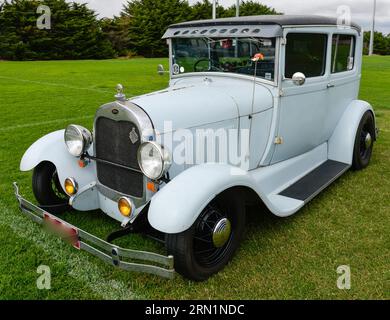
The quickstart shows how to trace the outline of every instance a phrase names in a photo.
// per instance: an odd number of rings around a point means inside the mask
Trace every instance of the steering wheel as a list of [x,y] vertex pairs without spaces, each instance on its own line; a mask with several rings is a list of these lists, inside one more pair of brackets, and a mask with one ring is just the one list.
[[202,70],[198,71],[197,67],[200,62],[209,62],[210,66],[208,70],[206,71],[223,71],[223,69],[215,66],[213,64],[215,61],[209,58],[205,58],[198,60],[194,65],[194,71],[197,72],[204,71]]

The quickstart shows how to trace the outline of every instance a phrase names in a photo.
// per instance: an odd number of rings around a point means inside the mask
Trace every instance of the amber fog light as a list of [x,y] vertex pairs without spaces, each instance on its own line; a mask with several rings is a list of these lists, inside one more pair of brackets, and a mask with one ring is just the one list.
[[72,178],[66,178],[65,181],[64,185],[66,193],[70,196],[71,196],[77,193],[78,185],[77,187],[77,182]]
[[126,217],[130,217],[132,213],[132,205],[130,200],[124,197],[123,197],[118,200],[118,208],[121,214]]

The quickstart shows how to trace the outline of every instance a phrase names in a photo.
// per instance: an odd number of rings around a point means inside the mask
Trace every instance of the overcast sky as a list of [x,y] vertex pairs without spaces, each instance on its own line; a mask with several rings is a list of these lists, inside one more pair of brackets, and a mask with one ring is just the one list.
[[[319,14],[332,16],[336,16],[338,7],[342,5],[346,5],[350,7],[352,15],[352,19],[361,25],[366,30],[370,29],[374,0],[324,0],[320,1],[316,0],[261,0],[257,1],[274,8],[278,11],[287,14]],[[126,0],[73,0],[82,3],[86,3],[98,13],[100,17],[111,17],[118,14]],[[390,33],[390,0],[377,0],[377,12],[376,19],[377,27],[376,29],[385,33]],[[228,6],[235,3],[235,0],[219,0],[219,5]],[[190,3],[194,3],[198,0],[189,0]]]

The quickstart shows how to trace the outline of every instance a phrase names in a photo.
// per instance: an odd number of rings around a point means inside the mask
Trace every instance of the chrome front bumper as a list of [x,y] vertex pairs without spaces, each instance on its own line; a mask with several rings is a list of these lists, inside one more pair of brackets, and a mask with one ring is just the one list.
[[[165,256],[149,252],[126,249],[116,246],[86,232],[54,216],[23,198],[19,193],[18,185],[15,181],[13,184],[16,198],[19,204],[21,211],[33,221],[41,225],[45,224],[45,218],[54,219],[58,223],[62,224],[75,231],[77,239],[77,244],[76,248],[80,250],[84,250],[92,254],[106,262],[124,270],[154,274],[169,279],[173,279],[175,275],[174,266],[174,260],[173,256]],[[144,264],[126,261],[125,259],[154,263],[152,264]]]

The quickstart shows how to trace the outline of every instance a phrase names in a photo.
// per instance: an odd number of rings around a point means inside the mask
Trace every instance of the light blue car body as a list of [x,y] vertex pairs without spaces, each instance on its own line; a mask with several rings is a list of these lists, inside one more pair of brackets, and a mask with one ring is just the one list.
[[[275,81],[256,79],[253,109],[252,104],[254,77],[228,73],[208,72],[171,75],[169,87],[164,90],[122,101],[118,101],[105,105],[106,107],[131,108],[135,105],[140,106],[150,118],[160,139],[186,129],[193,132],[199,129],[250,129],[249,166],[245,170],[230,163],[207,162],[196,164],[177,164],[173,155],[173,163],[169,170],[171,181],[162,185],[157,194],[147,190],[145,202],[137,205],[138,213],[149,203],[148,220],[155,229],[165,233],[180,233],[190,228],[207,204],[220,193],[236,186],[255,193],[275,216],[286,217],[296,213],[307,202],[280,195],[282,191],[328,160],[332,160],[351,165],[356,134],[362,115],[368,111],[374,113],[369,103],[358,99],[362,59],[362,33],[353,28],[340,29],[334,26],[302,26],[298,27],[283,27],[276,43],[276,62]],[[33,144],[24,155],[19,169],[29,171],[45,160],[55,164],[62,185],[67,177],[73,177],[79,183],[79,192],[69,200],[74,209],[83,211],[100,209],[123,225],[134,222],[129,218],[125,218],[118,212],[117,197],[110,198],[99,192],[95,162],[91,162],[86,168],[79,168],[76,158],[69,154],[64,142],[64,130],[45,136]],[[324,76],[306,79],[305,85],[299,86],[283,76],[285,61],[286,36],[290,32],[325,33],[329,35],[326,69]],[[332,53],[332,37],[335,33],[353,34],[356,38],[356,50],[354,67],[351,71],[332,74],[330,69]],[[167,130],[164,121],[172,121],[172,126]],[[173,151],[176,146],[172,145],[166,148]],[[95,151],[91,145],[90,155]]]

